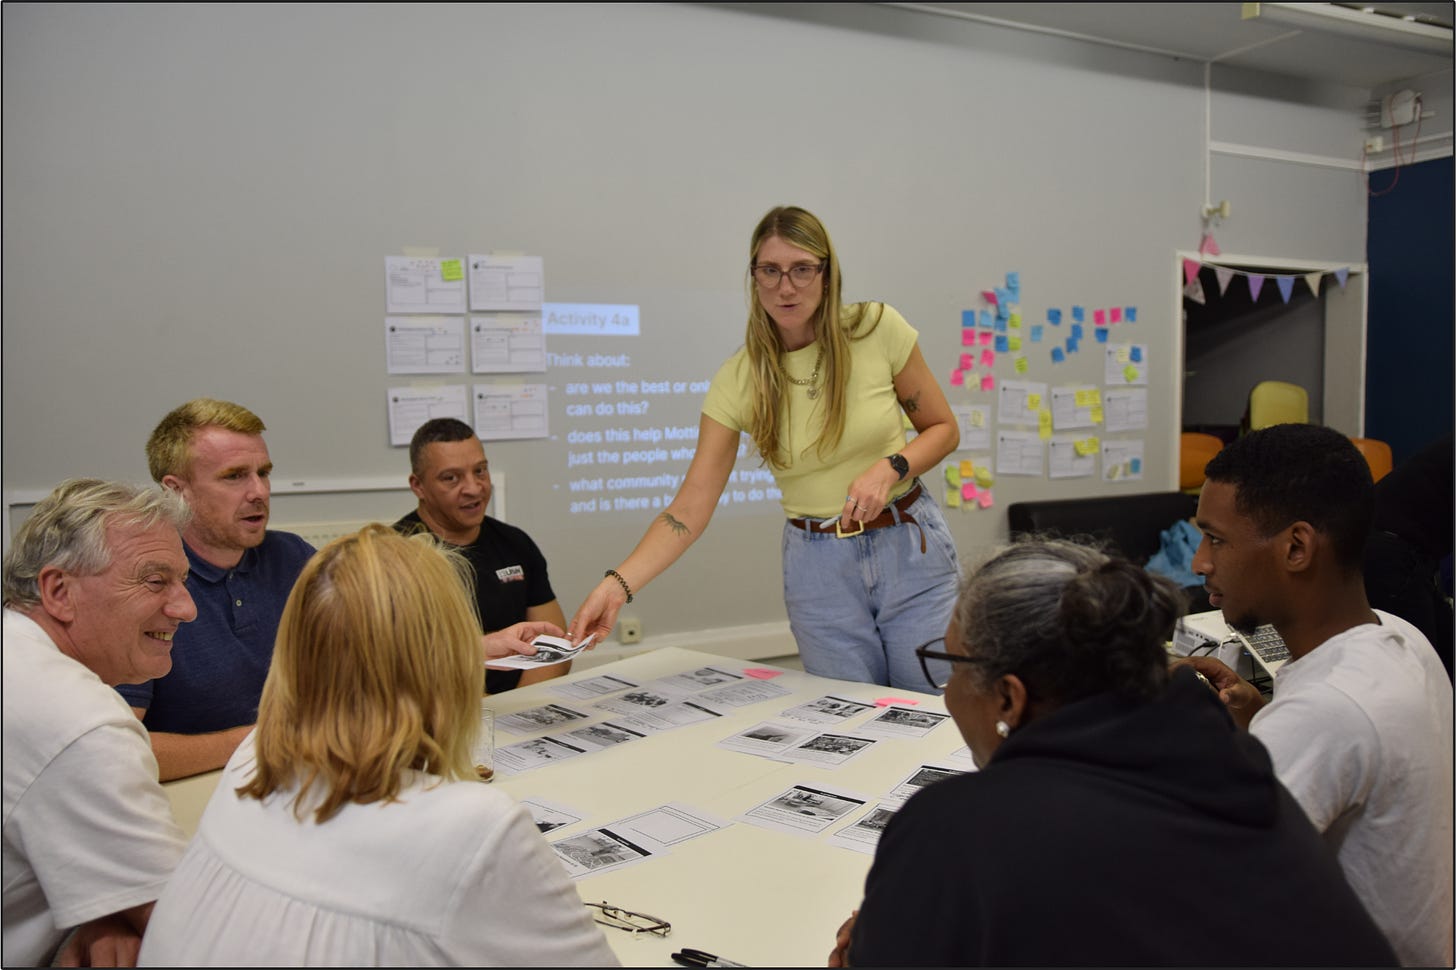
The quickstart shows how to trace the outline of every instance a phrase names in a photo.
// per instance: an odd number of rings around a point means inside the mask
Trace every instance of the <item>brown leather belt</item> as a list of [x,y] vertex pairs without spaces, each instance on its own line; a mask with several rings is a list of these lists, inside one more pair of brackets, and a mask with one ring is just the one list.
[[901,497],[885,507],[875,518],[864,521],[858,528],[847,531],[840,530],[839,518],[824,520],[806,517],[787,519],[789,525],[813,533],[832,533],[838,538],[850,538],[872,530],[902,524],[913,524],[920,532],[921,554],[926,552],[926,541],[923,529],[914,517],[909,514],[908,509],[922,494],[922,486],[917,478],[915,485]]

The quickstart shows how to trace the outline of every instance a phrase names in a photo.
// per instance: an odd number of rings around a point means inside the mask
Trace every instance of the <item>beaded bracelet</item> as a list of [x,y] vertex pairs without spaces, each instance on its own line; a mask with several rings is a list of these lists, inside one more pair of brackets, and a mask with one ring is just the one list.
[[626,603],[629,604],[633,602],[633,593],[626,580],[614,569],[607,569],[604,574],[604,578],[609,577],[613,577],[621,586],[626,595]]

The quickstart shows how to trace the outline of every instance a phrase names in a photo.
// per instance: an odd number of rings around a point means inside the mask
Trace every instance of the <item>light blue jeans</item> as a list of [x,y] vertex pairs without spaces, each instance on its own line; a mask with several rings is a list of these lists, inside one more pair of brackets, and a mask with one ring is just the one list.
[[[944,651],[943,640],[958,592],[959,568],[954,545],[938,505],[926,488],[908,511],[920,527],[907,523],[868,531],[851,538],[838,538],[834,531],[810,532],[785,524],[782,543],[785,598],[790,625],[806,672],[819,676],[877,684],[929,693],[933,691],[913,650],[932,641],[931,649]],[[932,662],[932,675],[948,676],[946,661]],[[921,553],[921,528],[925,537],[925,553]]]

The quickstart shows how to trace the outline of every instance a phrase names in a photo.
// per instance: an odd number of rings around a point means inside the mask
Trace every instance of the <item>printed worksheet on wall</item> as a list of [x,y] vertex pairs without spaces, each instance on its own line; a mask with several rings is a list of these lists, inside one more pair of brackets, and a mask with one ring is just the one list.
[[537,315],[499,313],[488,315],[471,315],[470,320],[472,371],[478,373],[546,372],[546,348],[541,316]]
[[523,255],[503,256],[479,254],[469,255],[470,311],[512,311],[540,313],[544,299],[544,270],[542,257]]
[[385,260],[386,286],[386,314],[419,313],[464,313],[466,301],[465,283],[461,260],[457,258],[398,256],[387,256]]
[[473,424],[481,440],[494,440],[544,438],[548,436],[548,419],[547,406],[548,386],[544,384],[475,384],[474,388],[475,420]]
[[459,318],[436,316],[390,316],[385,318],[387,373],[392,374],[422,374],[463,372],[465,364],[464,322]]
[[1144,430],[1148,428],[1147,393],[1146,388],[1130,388],[1123,390],[1109,390],[1106,394],[1105,412],[1106,430],[1110,433],[1129,431]]
[[429,419],[449,416],[469,423],[467,391],[464,385],[392,388],[387,391],[387,400],[391,442],[393,446],[408,445],[415,431]]

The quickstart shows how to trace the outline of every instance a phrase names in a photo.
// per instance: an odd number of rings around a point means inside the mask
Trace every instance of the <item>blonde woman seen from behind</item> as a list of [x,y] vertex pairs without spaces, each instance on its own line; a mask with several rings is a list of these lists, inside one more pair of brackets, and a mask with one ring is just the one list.
[[306,566],[286,604],[255,730],[233,756],[180,867],[157,904],[141,953],[142,965],[236,966],[405,965],[617,965],[613,953],[526,811],[503,792],[479,782],[469,754],[479,725],[481,641],[459,562],[427,537],[401,537],[384,526],[373,526],[325,546]]

